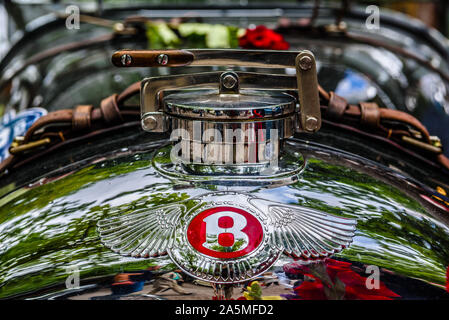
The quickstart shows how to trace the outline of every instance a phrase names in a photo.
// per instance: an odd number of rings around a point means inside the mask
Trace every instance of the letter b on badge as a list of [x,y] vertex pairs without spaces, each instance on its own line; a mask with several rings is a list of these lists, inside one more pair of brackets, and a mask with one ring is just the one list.
[[253,252],[261,242],[264,237],[263,229],[260,221],[247,211],[242,209],[228,206],[218,206],[210,208],[198,213],[190,222],[187,228],[187,239],[193,248],[199,252],[210,257],[222,259],[234,258],[238,258]]
[[207,217],[203,220],[206,224],[206,242],[203,244],[206,248],[215,250],[206,244],[217,239],[219,245],[225,247],[232,247],[237,239],[247,244],[249,243],[248,235],[242,231],[247,226],[247,222],[245,217],[235,212],[226,211],[224,212],[218,212]]

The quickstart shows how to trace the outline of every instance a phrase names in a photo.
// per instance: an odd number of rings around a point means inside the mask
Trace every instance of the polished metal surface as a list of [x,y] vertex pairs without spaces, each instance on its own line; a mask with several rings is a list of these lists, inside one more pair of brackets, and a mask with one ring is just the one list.
[[[235,87],[230,85],[226,92],[213,90],[191,91],[171,94],[162,99],[166,112],[170,119],[171,137],[172,142],[179,139],[180,151],[175,156],[181,159],[184,164],[192,168],[192,164],[234,165],[251,166],[262,164],[268,164],[273,160],[277,161],[283,140],[292,136],[295,132],[296,120],[296,101],[294,97],[283,93],[264,91],[253,91],[239,92],[238,87],[238,75],[232,75]],[[221,80],[231,77],[227,72],[221,75]]]
[[[292,96],[283,92],[264,90],[240,90],[240,79],[238,74],[233,72],[224,72],[220,74],[218,90],[197,90],[179,91],[175,93],[168,93],[161,100],[164,115],[168,120],[171,133],[170,140],[178,143],[179,148],[173,148],[171,163],[180,161],[194,173],[201,174],[206,172],[202,169],[208,165],[213,165],[211,172],[231,175],[236,173],[235,166],[241,166],[240,171],[245,172],[266,170],[269,165],[273,165],[272,172],[277,170],[280,151],[283,140],[292,136],[297,126],[296,99]],[[154,124],[154,116],[150,113],[145,116],[142,121],[148,126]]]
[[339,217],[315,210],[298,206],[286,205],[235,192],[222,192],[220,193],[209,193],[178,203],[130,213],[124,212],[110,212],[110,216],[98,222],[98,228],[101,240],[115,252],[125,256],[148,258],[166,254],[186,273],[198,279],[215,283],[232,283],[245,282],[268,270],[276,261],[282,253],[298,258],[322,259],[336,253],[349,246],[355,233],[356,220]]
[[[280,152],[279,159],[274,159],[268,152],[270,148],[265,148],[266,153],[261,155],[253,162],[249,161],[248,157],[248,153],[243,152],[239,154],[242,158],[237,158],[237,163],[223,163],[224,156],[217,159],[209,155],[209,163],[203,163],[199,161],[194,161],[196,157],[188,158],[193,152],[188,152],[184,155],[178,153],[181,149],[175,145],[158,149],[152,161],[153,165],[159,174],[165,177],[188,183],[206,183],[212,185],[257,186],[279,186],[288,185],[298,181],[300,173],[306,168],[306,162],[304,158],[300,153],[284,149]],[[214,149],[214,145],[209,143],[208,148]],[[183,150],[190,150],[188,147]],[[263,146],[269,146],[267,143]],[[171,161],[174,157],[175,161]]]
[[[155,153],[167,141],[163,140],[146,151],[118,151],[115,156],[97,157],[78,168],[60,169],[48,175],[48,179],[41,180],[13,191],[1,198],[0,246],[0,297],[37,297],[66,290],[65,282],[68,276],[67,267],[78,266],[81,287],[94,283],[99,285],[93,292],[81,290],[76,294],[83,298],[110,295],[113,276],[124,271],[133,272],[157,265],[167,271],[175,269],[169,257],[127,258],[103,245],[97,227],[98,221],[126,221],[126,217],[157,217],[168,227],[178,218],[177,204],[192,205],[189,200],[218,190],[229,192],[229,186],[198,183],[194,185],[175,176],[168,177],[161,174],[152,164]],[[288,212],[293,209],[296,218],[307,217],[309,223],[302,222],[299,231],[303,228],[316,231],[329,229],[324,223],[314,226],[314,212],[318,211],[327,215],[357,220],[357,226],[351,246],[332,255],[332,259],[342,259],[357,265],[374,265],[388,271],[390,278],[382,278],[387,285],[395,285],[387,279],[401,279],[401,296],[407,297],[406,292],[434,296],[446,292],[437,286],[444,285],[449,243],[449,223],[446,212],[423,198],[431,195],[420,182],[367,159],[324,147],[313,147],[301,140],[289,141],[285,149],[302,154],[308,159],[306,167],[294,184],[264,187],[233,184],[234,192],[247,194],[262,201],[257,208],[273,218],[278,215],[288,224]],[[194,296],[203,299],[210,299],[211,288],[203,287],[197,289],[189,282],[185,286],[203,294]],[[285,248],[286,253],[296,253],[280,238],[272,243]],[[281,266],[293,260],[282,254],[274,266]],[[149,253],[163,253],[162,246],[147,247]],[[130,219],[130,225],[145,230],[147,223],[137,223]],[[167,216],[157,214],[159,208],[173,208]],[[125,243],[116,242],[115,249],[127,250]],[[282,230],[281,223],[273,221],[270,228]],[[312,250],[319,250],[319,246],[313,245],[306,248],[312,254]],[[161,295],[179,300],[179,295]],[[278,204],[269,211],[265,205]],[[151,291],[151,282],[144,290]],[[416,291],[425,287],[427,291]],[[170,234],[167,228],[164,234]]]
[[169,94],[162,100],[167,114],[174,117],[214,121],[214,122],[223,121],[236,122],[240,121],[251,122],[257,122],[261,120],[292,116],[295,112],[296,108],[296,102],[295,98],[287,94],[281,92],[262,90],[244,90],[234,94],[221,94],[216,90],[193,90],[173,94]]
[[356,220],[339,217],[315,210],[298,206],[286,205],[257,198],[253,198],[248,201],[262,211],[266,213],[270,221],[271,246],[275,247],[281,250],[286,254],[298,259],[323,259],[341,251],[343,249],[348,248],[353,239],[356,229]]
[[180,204],[174,204],[150,210],[137,211],[127,215],[121,215],[122,212],[111,212],[112,217],[99,221],[98,226],[99,234],[105,245],[124,256],[130,256],[138,258],[142,257],[146,258],[151,257],[155,257],[166,254],[168,248],[173,247],[173,234],[175,228],[186,209],[184,205]]

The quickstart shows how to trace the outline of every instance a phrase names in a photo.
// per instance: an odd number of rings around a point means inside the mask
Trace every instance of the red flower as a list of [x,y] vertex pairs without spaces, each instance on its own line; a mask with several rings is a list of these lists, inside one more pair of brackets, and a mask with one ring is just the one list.
[[284,271],[289,274],[301,274],[305,276],[305,280],[298,286],[294,288],[294,291],[299,298],[316,300],[333,299],[362,300],[389,300],[400,296],[388,289],[384,283],[379,280],[379,288],[375,288],[369,289],[366,284],[367,278],[363,277],[351,269],[351,263],[328,259],[324,262],[307,265],[302,265],[296,262],[284,266]]
[[260,25],[253,29],[247,29],[245,35],[239,38],[239,46],[243,48],[252,49],[258,49],[281,50],[285,50],[289,48],[289,45],[284,39],[281,35],[269,29],[262,25]]

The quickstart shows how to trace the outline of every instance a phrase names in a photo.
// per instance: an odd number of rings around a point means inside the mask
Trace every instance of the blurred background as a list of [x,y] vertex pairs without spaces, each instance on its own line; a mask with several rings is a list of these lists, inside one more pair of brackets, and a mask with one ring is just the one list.
[[[363,101],[376,102],[379,106],[408,112],[428,127],[431,134],[439,137],[449,156],[449,24],[449,0],[443,0],[358,0],[313,0],[305,1],[283,0],[30,0],[0,0],[0,116],[11,111],[20,112],[33,107],[43,108],[49,111],[67,108],[80,104],[98,105],[103,97],[124,90],[129,84],[150,76],[165,74],[168,70],[148,70],[144,68],[116,69],[110,62],[111,53],[120,48],[149,49],[172,48],[253,48],[245,45],[243,35],[257,26],[263,26],[280,34],[286,40],[276,48],[260,48],[256,49],[295,50],[305,47],[313,51],[317,58],[319,82],[324,89],[334,91],[352,103]],[[75,7],[81,15],[81,27],[69,28],[70,7]],[[374,5],[379,7],[377,28],[371,28],[370,19]],[[189,71],[177,68],[169,72],[180,73]],[[206,68],[197,71],[210,71]],[[283,73],[289,70],[277,70]]]
[[[133,6],[147,4],[165,6],[216,6],[237,5],[250,7],[265,4],[272,4],[273,0],[171,0],[79,0],[75,1],[71,0],[1,0],[0,3],[4,2],[5,8],[14,4],[22,4],[37,5],[46,4],[49,6],[54,6],[72,4],[78,4],[86,10],[100,10],[104,6],[108,7],[115,6]],[[423,21],[425,24],[438,30],[447,37],[449,34],[449,26],[448,22],[449,12],[449,1],[445,0],[377,0],[353,0],[345,2],[361,5],[375,5],[404,13]],[[281,5],[281,4],[292,5],[299,3],[313,3],[313,1],[291,0],[280,0],[275,3]],[[321,3],[331,3],[340,4],[343,0],[320,0]],[[0,29],[5,28],[6,18],[0,18]],[[0,17],[5,16],[4,6],[0,10]],[[34,14],[39,15],[38,9]]]
[[407,1],[401,0],[375,1],[370,0],[366,1],[351,1],[360,4],[375,4],[379,6],[401,12],[416,18],[420,20],[430,27],[432,27],[438,30],[447,37],[449,33],[448,17],[449,15],[449,1],[445,0],[430,1],[422,0]]
[[[61,11],[67,6],[73,4],[79,6],[82,12],[94,15],[101,15],[104,8],[137,7],[142,7],[146,5],[153,8],[166,8],[171,9],[192,7],[193,8],[221,7],[237,6],[245,8],[258,8],[273,4],[272,0],[74,0],[0,0],[0,59],[8,49],[12,34],[18,30],[24,30],[27,23],[52,11]],[[317,2],[324,4],[339,6],[344,3],[359,6],[377,5],[383,9],[388,9],[403,13],[420,20],[426,25],[440,31],[445,37],[449,37],[449,1],[445,0],[362,0],[317,0],[313,1],[291,0],[280,0],[275,3],[284,8],[293,7],[299,4],[308,4],[312,5]],[[23,5],[31,9],[32,10],[22,10]]]

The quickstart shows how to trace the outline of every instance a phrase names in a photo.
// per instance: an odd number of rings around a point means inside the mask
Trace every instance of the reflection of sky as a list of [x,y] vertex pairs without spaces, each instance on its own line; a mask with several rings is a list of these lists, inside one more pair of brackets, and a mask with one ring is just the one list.
[[283,203],[290,204],[294,203],[293,204],[297,203],[297,197],[296,195],[291,193],[292,192],[288,192],[290,188],[288,186],[284,186],[282,187],[275,189],[277,190],[269,189],[262,189],[259,194],[258,196],[263,199]]
[[[102,180],[89,184],[83,188],[57,201],[62,202],[66,202],[82,204],[87,202],[90,206],[101,205],[106,203],[112,207],[117,206],[135,201],[152,193],[157,191],[164,192],[170,190],[171,186],[167,180],[156,173],[152,167],[131,172],[126,174],[113,177],[106,180]],[[198,194],[204,193],[203,189],[191,188],[185,191],[194,196]]]
[[[166,183],[166,180],[155,175],[152,169],[148,169],[144,170],[139,170],[131,172],[125,175],[121,175],[113,177],[112,178],[91,183],[77,192],[73,193],[62,199],[60,201],[76,202],[81,203],[91,203],[91,205],[99,205],[106,202],[112,206],[116,206],[125,203],[129,203],[140,198],[144,195],[149,193],[144,190],[150,189],[154,190],[154,187],[161,184]],[[108,199],[112,199],[109,201],[105,201]]]
[[377,94],[377,89],[373,85],[369,79],[364,76],[349,69],[345,69],[344,78],[340,81],[336,87],[335,93],[345,98],[350,101],[367,101],[374,98]]
[[421,252],[403,244],[403,243],[396,242],[390,238],[383,238],[381,237],[377,239],[363,235],[355,236],[351,247],[359,252],[363,255],[371,255],[376,261],[378,266],[388,266],[391,262],[407,269],[410,274],[417,271],[420,272],[424,271],[430,273],[437,274],[443,279],[445,271],[441,264],[434,260],[426,257]]
[[3,3],[0,3],[0,60],[6,54],[8,49],[10,45],[8,39],[8,15],[5,8]]
[[[300,180],[293,189],[287,186],[273,190],[267,189],[260,192],[259,196],[264,199],[282,203],[297,204],[301,204],[302,200],[315,199],[329,207],[340,208],[342,213],[354,214],[358,216],[381,217],[383,212],[387,211],[395,214],[396,211],[404,211],[418,219],[422,218],[424,214],[403,207],[403,205],[390,198],[381,196],[382,191],[376,192],[369,191],[363,188],[347,184],[333,180],[329,181],[315,181],[312,183],[305,180]],[[316,196],[319,191],[319,197]],[[323,186],[326,188],[319,188]]]

